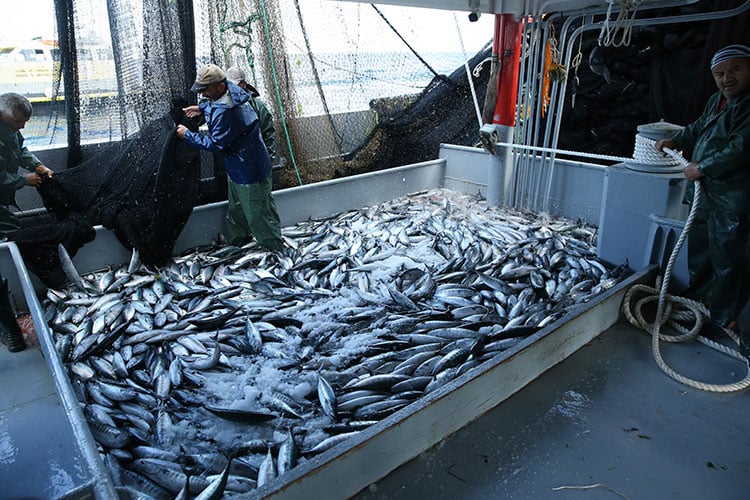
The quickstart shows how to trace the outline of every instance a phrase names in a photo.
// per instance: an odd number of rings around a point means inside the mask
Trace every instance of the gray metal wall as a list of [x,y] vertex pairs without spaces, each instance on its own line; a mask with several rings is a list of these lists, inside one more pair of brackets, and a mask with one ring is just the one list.
[[[583,221],[598,228],[598,250],[600,258],[615,265],[627,262],[632,269],[639,270],[656,263],[665,268],[688,214],[688,206],[682,203],[686,182],[681,173],[654,173],[632,170],[621,164],[610,166],[556,159],[549,204],[549,214]],[[486,196],[489,170],[505,166],[484,150],[460,146],[442,145],[439,156],[447,161],[444,184],[446,188],[467,192],[477,192]],[[688,279],[685,248],[678,256],[671,281],[678,288],[686,287]]]
[[[603,181],[607,167],[593,164],[563,160],[556,160],[549,209],[551,215],[564,217],[576,220],[582,220],[591,225],[598,225],[603,193]],[[482,149],[442,144],[439,158],[447,160],[445,180],[445,188],[466,192],[477,192],[486,197],[488,185],[488,171],[493,168],[504,168],[493,156]]]

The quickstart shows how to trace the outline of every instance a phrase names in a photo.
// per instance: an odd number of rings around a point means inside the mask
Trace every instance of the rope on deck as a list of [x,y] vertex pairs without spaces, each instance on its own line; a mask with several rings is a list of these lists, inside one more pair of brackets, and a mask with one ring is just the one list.
[[[628,289],[623,302],[623,312],[630,323],[644,330],[652,335],[652,350],[656,363],[668,376],[685,385],[710,392],[734,392],[750,387],[750,363],[737,350],[699,335],[705,320],[711,315],[704,305],[691,299],[674,296],[667,293],[674,264],[694,219],[701,195],[701,183],[696,179],[694,198],[689,215],[685,223],[683,230],[674,247],[664,273],[664,278],[657,277],[655,288],[639,284]],[[666,364],[661,355],[659,341],[679,342],[695,338],[695,339],[705,345],[729,356],[745,362],[748,368],[746,376],[740,381],[728,384],[712,384],[692,379],[678,373]],[[658,305],[654,323],[649,323],[643,318],[642,307],[658,298]],[[688,164],[681,154],[665,147],[665,151],[685,168]],[[667,323],[681,333],[680,335],[664,335],[660,333],[661,325]],[[724,328],[725,333],[739,345],[739,340],[732,330]],[[646,296],[639,299],[632,305],[633,295],[644,292]],[[682,324],[693,322],[693,327],[689,329]],[[651,148],[655,141],[650,141]]]

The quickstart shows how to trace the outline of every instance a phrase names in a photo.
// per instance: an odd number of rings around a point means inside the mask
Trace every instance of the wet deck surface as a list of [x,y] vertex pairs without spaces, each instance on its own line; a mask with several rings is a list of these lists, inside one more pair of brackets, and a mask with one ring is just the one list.
[[[356,500],[407,498],[458,499],[605,499],[626,498],[695,499],[718,498],[727,499],[750,499],[750,389],[728,394],[713,393],[687,387],[666,376],[653,359],[650,336],[622,321],[491,411],[444,441],[358,494]],[[661,345],[662,357],[679,373],[705,382],[728,383],[742,379],[747,372],[747,365],[696,342]]]
[[82,461],[74,445],[71,430],[60,403],[46,363],[38,346],[32,346],[19,353],[10,353],[4,345],[0,345],[0,420],[0,499],[56,498],[63,494],[79,487],[87,481],[81,468]]

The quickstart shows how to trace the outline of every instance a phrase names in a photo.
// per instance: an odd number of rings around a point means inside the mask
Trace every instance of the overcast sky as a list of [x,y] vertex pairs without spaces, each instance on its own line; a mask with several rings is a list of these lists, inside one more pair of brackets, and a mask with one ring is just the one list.
[[39,36],[45,38],[56,37],[54,29],[54,5],[53,0],[0,0],[2,15],[0,19],[0,37],[4,40],[24,40]]
[[[318,51],[340,51],[349,48],[340,44],[357,44],[357,50],[380,51],[406,50],[404,45],[368,3],[341,2],[330,0],[303,0],[300,4],[310,37],[314,40]],[[470,23],[466,12],[455,13],[448,11],[388,5],[377,5],[379,9],[414,49],[421,52],[440,51],[461,51],[456,22],[460,27],[461,37],[468,53],[474,53],[492,37],[493,16],[483,14],[478,22]],[[5,41],[29,39],[38,36],[45,38],[55,38],[53,0],[0,0],[3,13],[0,17],[0,37]],[[105,0],[78,1],[79,8],[87,4],[105,6]],[[286,35],[295,43],[303,43],[292,29]],[[100,15],[95,15],[99,27],[105,29],[108,24]],[[296,17],[289,17],[284,23],[297,24]],[[282,0],[282,4],[291,4],[291,0]],[[296,16],[290,7],[287,11]]]

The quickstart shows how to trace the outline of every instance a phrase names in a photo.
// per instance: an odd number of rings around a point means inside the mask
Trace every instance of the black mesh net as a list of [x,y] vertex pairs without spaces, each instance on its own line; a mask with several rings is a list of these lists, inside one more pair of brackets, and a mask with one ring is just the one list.
[[67,279],[59,263],[58,245],[62,244],[70,256],[74,256],[83,245],[93,240],[95,236],[94,229],[85,217],[76,213],[69,213],[54,222],[48,222],[20,229],[14,233],[13,239],[19,248],[27,268],[37,276],[46,286],[58,289],[65,287]]
[[99,224],[114,231],[120,241],[126,248],[138,250],[143,262],[157,267],[165,264],[171,256],[174,244],[190,214],[198,194],[200,159],[198,151],[175,137],[175,123],[182,123],[197,131],[197,123],[184,117],[181,111],[185,101],[177,101],[171,114],[149,123],[135,136],[106,148],[97,155],[78,166],[59,173],[44,182],[40,189],[45,205],[49,211],[62,219],[72,213],[83,215],[90,224]]
[[[439,75],[433,78],[428,87],[404,106],[403,100],[389,99],[372,103],[379,116],[379,122],[363,145],[345,157],[337,174],[348,175],[430,160],[438,157],[440,144],[473,145],[479,143],[479,127],[466,71],[461,67],[448,76]],[[490,64],[480,65],[491,53],[491,49],[487,48],[475,55],[469,62],[469,67],[481,69],[473,77],[479,103],[483,102],[490,73]]]
[[35,39],[14,49],[17,71],[48,76],[48,87],[29,84],[21,90],[34,104],[35,114],[27,145],[40,145],[34,134],[41,132],[45,144],[67,146],[67,166],[49,164],[56,174],[39,188],[40,199],[52,217],[43,217],[35,227],[23,229],[14,237],[32,271],[50,286],[60,286],[63,276],[59,268],[57,245],[61,242],[72,256],[94,236],[93,225],[100,224],[113,231],[125,248],[138,250],[144,263],[159,267],[170,259],[175,242],[198,198],[201,165],[199,153],[174,137],[175,123],[183,123],[197,131],[197,124],[185,118],[180,109],[196,99],[188,90],[195,74],[192,0],[107,0],[50,0],[55,12],[56,42]]

